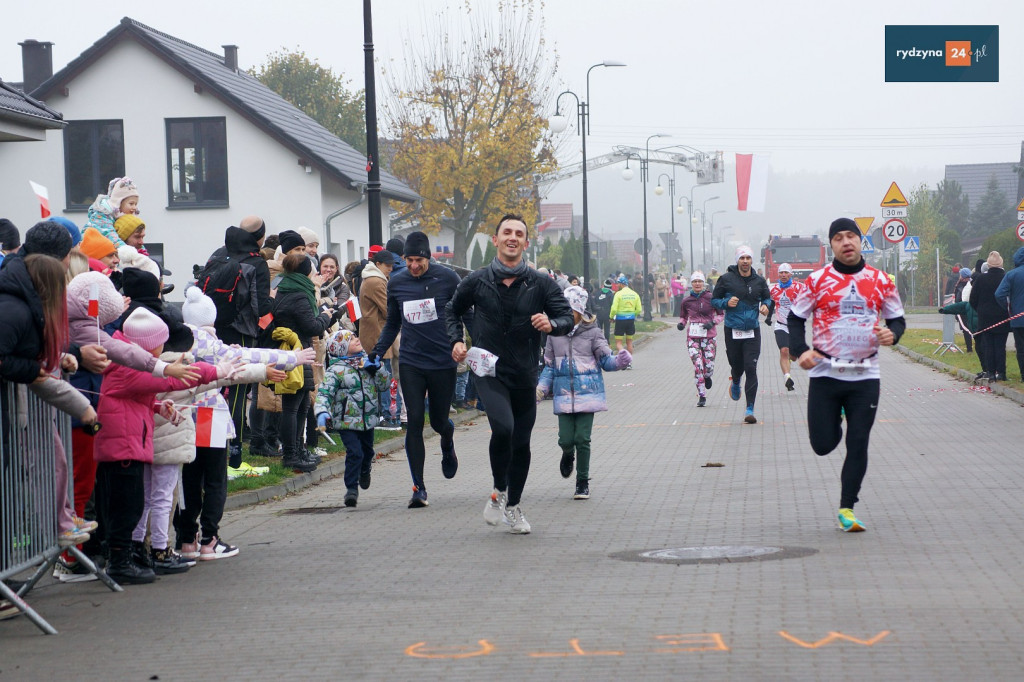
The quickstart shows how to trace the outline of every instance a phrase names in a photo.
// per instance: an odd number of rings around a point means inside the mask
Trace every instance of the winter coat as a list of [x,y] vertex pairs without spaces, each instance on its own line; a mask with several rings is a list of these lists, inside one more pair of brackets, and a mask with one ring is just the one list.
[[643,304],[638,293],[628,286],[624,286],[615,293],[609,313],[610,320],[634,320],[643,313]]
[[97,230],[105,237],[113,243],[116,248],[127,245],[119,236],[114,226],[116,212],[121,207],[110,204],[110,196],[106,194],[100,194],[88,209],[86,222],[81,229],[82,233],[87,229],[91,227]]
[[607,410],[607,406],[602,371],[616,371],[624,368],[619,366],[617,356],[613,354],[600,328],[592,321],[582,322],[566,336],[548,336],[544,352],[544,367],[537,383],[537,390],[553,396],[554,414],[594,413]]
[[[711,303],[720,310],[725,311],[725,327],[741,330],[752,330],[758,328],[758,318],[760,305],[771,306],[770,290],[765,279],[752,270],[750,275],[746,277],[741,276],[736,265],[731,265],[715,284]],[[728,307],[728,302],[735,295],[739,300],[735,307]]]
[[[316,314],[311,306],[308,298],[304,293],[295,291],[283,292],[279,290],[273,301],[274,322],[277,328],[288,328],[295,332],[303,348],[312,348],[312,336],[321,336],[333,323],[333,313],[329,311]],[[311,366],[307,365],[303,367],[304,384],[307,389],[314,390],[314,379]]]
[[332,428],[336,430],[355,430],[364,431],[374,429],[379,422],[381,398],[388,390],[391,377],[383,366],[373,375],[361,367],[367,354],[361,353],[349,358],[331,358],[323,380],[317,392],[313,411],[318,417],[325,412],[329,415]]
[[655,286],[657,294],[657,299],[659,304],[666,304],[669,302],[670,294],[668,282],[663,278],[659,278],[657,281]]
[[[388,279],[372,261],[364,267],[362,275],[363,279],[360,290],[359,303],[362,314],[359,326],[359,339],[364,349],[373,349],[379,338],[387,318]],[[387,350],[382,357],[391,360],[394,356],[394,343]]]
[[90,405],[90,401],[72,385],[68,382],[55,376],[51,376],[46,381],[28,384],[28,389],[50,405],[67,414],[77,421]]
[[34,287],[23,258],[8,256],[0,273],[0,316],[4,322],[0,326],[0,380],[28,384],[38,378],[41,367],[40,356],[43,351],[44,319],[43,304]]
[[[473,345],[497,355],[496,376],[505,386],[512,388],[535,388],[540,355],[540,332],[533,327],[531,319],[534,314],[545,313],[553,326],[549,336],[563,336],[573,328],[573,313],[556,282],[530,268],[508,288],[496,277],[490,266],[473,271],[463,280],[453,298],[444,311],[448,333],[448,349],[463,340],[463,317],[473,307],[474,317],[469,327]],[[405,336],[401,353],[403,363],[406,353]]]
[[[1024,247],[1020,247],[1014,254],[1013,259],[1015,268],[1005,274],[995,291],[994,295],[998,304],[1004,308],[1008,308],[1011,315],[1016,315],[1024,312]],[[1009,325],[1013,328],[1024,328],[1024,315],[1010,321]]]
[[[1006,306],[997,302],[995,293],[1004,278],[1005,272],[1003,268],[990,267],[988,271],[977,278],[971,291],[969,302],[977,310],[979,327],[983,329],[1007,319],[1009,317]],[[1008,331],[1008,325],[1002,325],[992,332],[1003,332]]]
[[979,329],[977,313],[967,300],[950,304],[939,308],[939,313],[954,315],[959,315],[966,327],[971,332],[975,332]]
[[680,308],[680,323],[684,324],[684,332],[690,337],[688,325],[692,323],[704,324],[710,322],[716,325],[705,332],[703,337],[698,336],[692,338],[715,338],[717,334],[717,325],[724,318],[724,314],[712,305],[712,294],[705,288],[699,295],[686,295],[682,300]]
[[[239,262],[251,264],[255,269],[254,280],[258,298],[258,315],[261,317],[272,311],[273,302],[270,296],[270,276],[267,262],[260,253],[260,247],[253,234],[234,226],[229,226],[225,232],[225,246],[221,247],[214,252],[209,260],[231,256],[238,258]],[[223,329],[217,331],[222,338],[230,338],[221,333]]]
[[591,299],[592,303],[591,307],[598,320],[608,320],[614,296],[612,289],[608,287],[602,287]]
[[[156,409],[156,393],[185,389],[190,385],[175,378],[159,378],[119,365],[111,364],[104,375],[98,418],[103,427],[95,436],[94,449],[94,459],[98,462],[106,462],[132,460],[153,463],[154,413]],[[216,368],[203,364],[196,364],[203,374],[201,381],[205,383],[216,379]],[[120,332],[116,332],[113,338],[123,338]]]
[[688,293],[687,283],[686,279],[676,278],[671,280],[670,287],[673,296],[682,296]]

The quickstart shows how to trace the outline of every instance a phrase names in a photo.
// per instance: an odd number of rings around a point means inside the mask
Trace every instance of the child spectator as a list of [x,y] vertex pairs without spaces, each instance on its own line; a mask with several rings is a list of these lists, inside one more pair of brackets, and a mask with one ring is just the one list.
[[107,194],[99,194],[88,210],[85,228],[94,228],[111,241],[118,248],[125,245],[125,241],[121,238],[115,228],[115,221],[123,215],[138,215],[139,192],[137,187],[130,177],[125,176],[121,178],[115,178],[109,182]]
[[381,397],[388,388],[390,376],[384,367],[363,365],[367,357],[357,336],[346,329],[332,333],[327,344],[327,353],[330,363],[316,397],[315,406],[318,427],[325,430],[330,423],[339,434],[346,449],[345,470],[344,477],[347,490],[343,500],[346,507],[356,507],[360,488],[368,490],[371,480],[371,467],[374,457],[374,429],[379,421],[379,408]]
[[585,290],[577,286],[570,286],[563,292],[573,312],[574,328],[565,336],[548,336],[544,353],[544,368],[540,375],[536,391],[538,402],[550,393],[553,397],[553,408],[559,423],[558,443],[562,450],[560,469],[563,479],[572,475],[574,459],[578,456],[576,486],[573,500],[589,499],[591,441],[594,413],[607,410],[602,371],[615,371],[625,369],[631,363],[631,353],[623,348],[614,356],[594,316],[586,311],[588,297]]

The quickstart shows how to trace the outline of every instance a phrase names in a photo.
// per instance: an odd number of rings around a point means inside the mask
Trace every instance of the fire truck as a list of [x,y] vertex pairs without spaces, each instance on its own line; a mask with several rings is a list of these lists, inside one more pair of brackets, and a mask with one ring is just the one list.
[[789,263],[794,277],[801,280],[805,278],[812,272],[824,266],[826,262],[826,249],[820,237],[816,235],[805,236],[793,235],[771,235],[767,243],[762,249],[761,254],[766,276],[769,281],[773,282],[778,280],[778,266],[783,263]]

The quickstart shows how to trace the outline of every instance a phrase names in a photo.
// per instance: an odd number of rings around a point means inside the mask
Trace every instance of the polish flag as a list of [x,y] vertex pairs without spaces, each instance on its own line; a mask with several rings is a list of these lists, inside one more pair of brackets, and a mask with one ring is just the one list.
[[90,286],[87,314],[91,317],[98,318],[99,312],[99,287],[98,283],[94,282]]
[[550,217],[536,224],[536,231],[541,232],[547,229],[552,226],[555,221],[555,217]]
[[768,156],[757,154],[736,154],[736,174],[738,205],[738,210],[745,211],[763,212],[765,207],[768,174],[770,166]]
[[40,202],[41,212],[41,217],[45,219],[51,215],[51,213],[49,205],[48,192],[47,188],[34,182],[29,181],[30,186]]
[[345,306],[349,318],[353,323],[362,317],[361,309],[357,297],[351,297],[346,301]]
[[225,448],[227,444],[227,426],[230,416],[229,411],[206,407],[198,407],[196,423],[196,447]]

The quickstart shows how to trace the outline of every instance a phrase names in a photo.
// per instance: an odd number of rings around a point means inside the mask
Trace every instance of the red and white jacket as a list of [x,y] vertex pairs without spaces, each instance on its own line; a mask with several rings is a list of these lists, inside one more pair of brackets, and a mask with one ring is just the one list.
[[789,286],[784,288],[781,284],[777,282],[771,286],[770,296],[775,306],[773,329],[775,331],[783,331],[788,333],[788,324],[787,319],[793,303],[795,302],[799,295],[806,287],[803,283],[791,278]]

